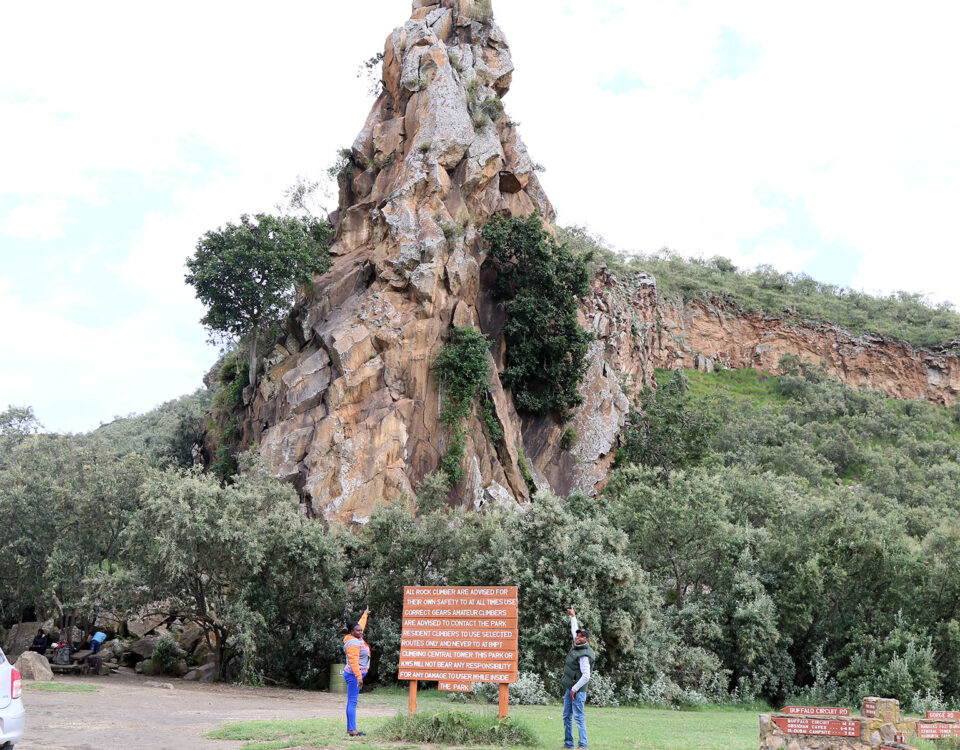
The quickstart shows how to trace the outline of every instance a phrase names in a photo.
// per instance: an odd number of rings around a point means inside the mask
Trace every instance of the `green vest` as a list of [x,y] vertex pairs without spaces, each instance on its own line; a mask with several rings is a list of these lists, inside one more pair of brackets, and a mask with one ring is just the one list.
[[[567,656],[561,683],[565,690],[568,691],[579,681],[582,675],[579,664],[579,659],[586,655],[589,659],[592,674],[595,657],[595,653],[588,643],[578,646],[574,646]],[[586,694],[586,685],[579,691]]]

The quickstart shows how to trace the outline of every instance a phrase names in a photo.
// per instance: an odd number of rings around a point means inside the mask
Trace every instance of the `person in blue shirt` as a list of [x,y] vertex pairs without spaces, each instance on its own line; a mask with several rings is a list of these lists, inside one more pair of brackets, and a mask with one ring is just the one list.
[[98,653],[107,636],[105,633],[98,631],[91,637],[90,648],[92,654]]

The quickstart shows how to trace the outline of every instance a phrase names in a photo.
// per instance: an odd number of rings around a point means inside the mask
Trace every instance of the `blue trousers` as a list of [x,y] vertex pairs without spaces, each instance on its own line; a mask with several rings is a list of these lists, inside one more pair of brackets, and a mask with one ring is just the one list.
[[356,731],[356,715],[358,700],[360,689],[358,681],[355,675],[349,672],[344,672],[343,676],[346,682],[347,688],[347,704],[346,708],[347,728],[348,732]]
[[573,723],[576,722],[579,740],[578,748],[588,748],[588,743],[584,707],[587,694],[582,690],[575,694],[575,698],[571,699],[569,690],[564,690],[563,714],[564,730],[564,744],[566,748],[574,748]]

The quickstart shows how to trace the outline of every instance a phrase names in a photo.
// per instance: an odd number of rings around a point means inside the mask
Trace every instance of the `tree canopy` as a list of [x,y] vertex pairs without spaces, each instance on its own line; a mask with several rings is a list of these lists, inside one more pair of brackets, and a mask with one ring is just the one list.
[[265,326],[279,318],[292,304],[296,286],[309,283],[313,275],[323,273],[329,266],[328,249],[333,230],[328,222],[307,218],[258,214],[252,217],[244,214],[239,224],[227,223],[224,227],[205,233],[198,241],[195,254],[187,260],[186,282],[195,288],[197,297],[209,309],[201,321],[213,335],[230,340],[249,338],[249,384],[254,385],[256,378],[258,336]]

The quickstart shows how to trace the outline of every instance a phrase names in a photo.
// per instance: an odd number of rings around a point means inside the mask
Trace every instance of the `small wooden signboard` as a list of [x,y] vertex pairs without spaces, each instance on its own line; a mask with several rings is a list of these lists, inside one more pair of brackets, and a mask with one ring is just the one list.
[[838,707],[816,707],[794,706],[786,706],[780,712],[791,715],[808,716],[850,716],[850,709]]
[[960,712],[954,711],[927,711],[925,718],[930,719],[948,721],[960,721]]
[[774,717],[772,721],[786,734],[849,737],[860,737],[860,721],[815,719],[815,718]]
[[960,725],[947,723],[933,723],[917,722],[917,736],[923,739],[943,739],[947,738],[960,737]]
[[410,712],[416,714],[416,694],[418,681],[437,681],[440,690],[468,692],[472,682],[491,682],[500,684],[499,716],[504,719],[508,711],[508,687],[518,677],[518,587],[439,587],[405,586],[399,671],[398,678],[410,682]]
[[877,704],[875,700],[865,699],[862,704],[861,712],[864,717],[871,718],[876,718],[877,714]]

